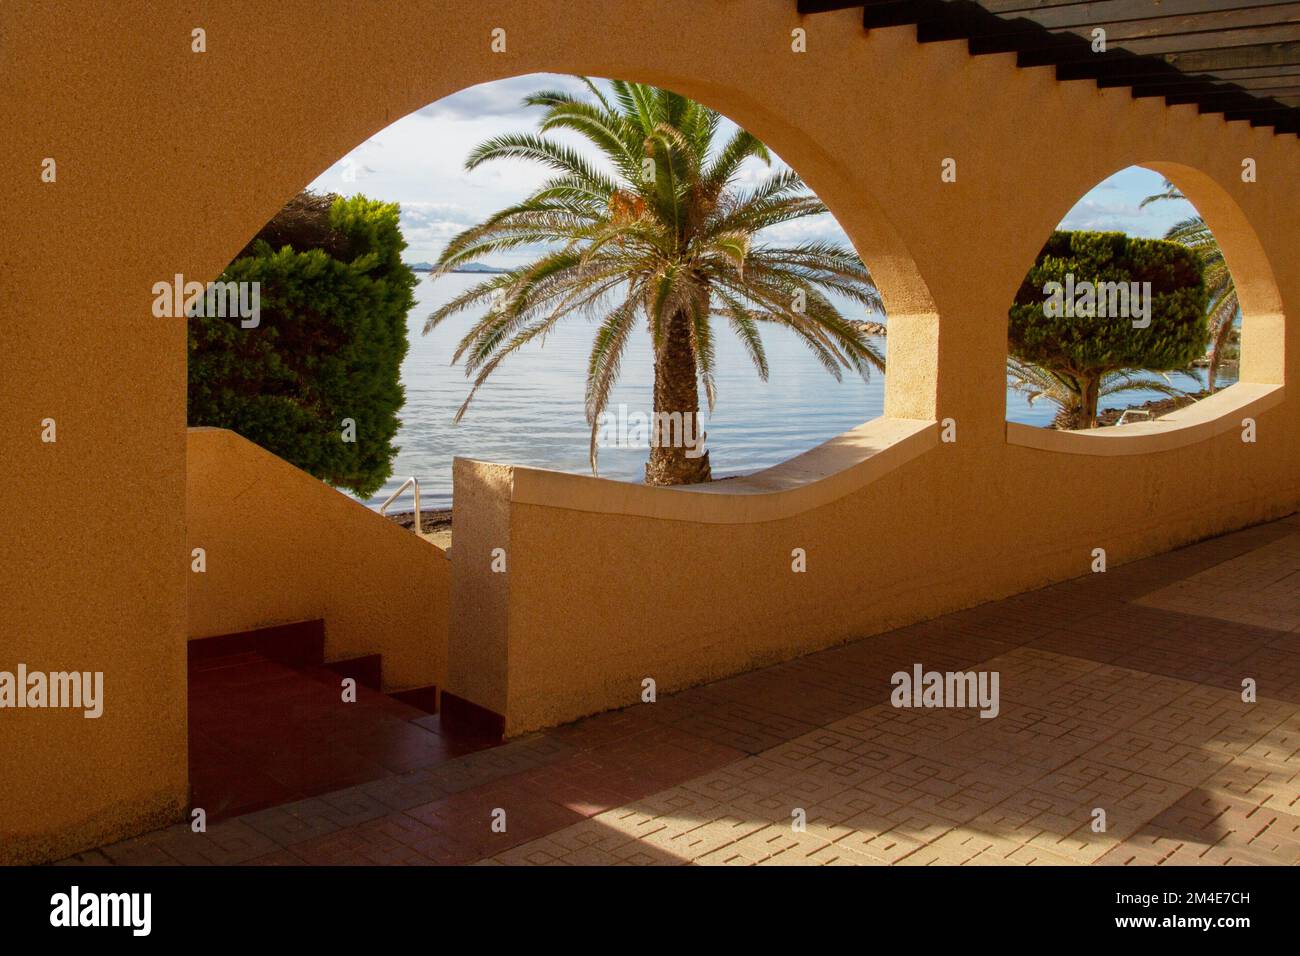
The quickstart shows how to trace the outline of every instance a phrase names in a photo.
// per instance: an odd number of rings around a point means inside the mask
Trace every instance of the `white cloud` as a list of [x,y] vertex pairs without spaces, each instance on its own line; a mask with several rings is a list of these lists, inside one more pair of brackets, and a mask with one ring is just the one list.
[[1114,230],[1132,232],[1142,214],[1137,204],[1122,200],[1108,200],[1100,198],[1091,198],[1092,193],[1076,204],[1061,222],[1061,228],[1079,230]]
[[342,182],[350,183],[375,173],[376,169],[361,163],[350,154],[336,165],[339,177]]
[[534,74],[501,80],[470,87],[427,106],[420,110],[417,115],[442,120],[474,120],[490,117],[507,117],[514,121],[521,113],[536,112],[523,106],[523,97],[544,90],[557,90],[577,96],[586,94],[586,86],[576,77],[554,74]]
[[[553,173],[526,161],[498,161],[467,173],[463,163],[473,148],[487,139],[513,132],[535,131],[541,110],[522,106],[524,95],[544,89],[559,89],[578,95],[589,95],[580,81],[573,77],[539,73],[469,88],[402,118],[340,160],[313,183],[313,188],[348,194],[357,192],[401,204],[403,229],[409,245],[406,255],[413,260],[435,260],[450,236],[530,193]],[[1161,177],[1147,169],[1129,168],[1100,183],[1067,213],[1060,228],[1124,231],[1134,235],[1160,236],[1175,222],[1193,213],[1186,202],[1160,202],[1141,209],[1141,198],[1161,190]],[[824,216],[775,226],[759,240],[773,242],[848,241],[832,217]],[[747,161],[737,173],[736,186],[747,191],[786,165],[775,155],[770,168],[756,160]],[[574,134],[553,134],[579,149],[605,169],[609,166],[591,145]],[[527,261],[537,250],[519,249],[496,263],[506,265]],[[729,136],[735,126],[725,122],[719,136]]]
[[1196,213],[1190,202],[1164,200],[1145,206],[1140,205],[1146,197],[1163,191],[1163,178],[1157,174],[1142,167],[1130,167],[1109,177],[1084,195],[1065,216],[1058,228],[1073,230],[1120,231],[1134,236],[1162,237],[1172,224]]

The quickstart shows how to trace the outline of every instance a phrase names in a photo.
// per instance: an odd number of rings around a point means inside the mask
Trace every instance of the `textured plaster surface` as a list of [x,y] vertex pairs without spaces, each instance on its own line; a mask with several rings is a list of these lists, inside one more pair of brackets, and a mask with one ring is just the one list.
[[[1051,69],[1016,69],[1013,55],[971,58],[963,43],[916,44],[912,28],[862,31],[856,10],[801,19],[788,0],[716,0],[683,6],[650,0],[367,4],[365,10],[293,0],[248,11],[238,4],[164,5],[127,2],[1,5],[0,204],[10,212],[0,236],[0,422],[7,463],[1,474],[3,662],[106,671],[107,713],[98,722],[51,711],[0,715],[0,847],[6,856],[74,849],[142,828],[185,802],[186,486],[184,322],[151,315],[151,284],[174,276],[210,280],[287,199],[352,148],[403,115],[474,83],[543,70],[656,82],[708,103],[755,133],[798,170],[834,213],[875,276],[890,314],[888,417],[956,424],[958,437],[806,512],[745,526],[602,513],[583,493],[544,502],[479,503],[511,551],[509,583],[474,584],[453,571],[455,594],[480,594],[492,617],[466,625],[485,634],[486,705],[502,699],[516,731],[626,702],[646,675],[676,687],[1080,573],[1094,547],[1106,547],[1114,564],[1289,512],[1300,499],[1300,397],[1293,388],[1258,416],[1259,442],[1247,446],[1231,431],[1159,453],[1089,458],[1008,444],[1004,405],[1005,309],[1044,237],[1083,193],[1113,172],[1139,162],[1170,176],[1205,215],[1238,282],[1244,314],[1242,377],[1245,384],[1294,384],[1300,355],[1297,138],[1085,82],[1058,83]],[[809,548],[808,574],[789,573],[791,548]],[[808,53],[791,53],[790,29],[808,30]],[[45,417],[58,420],[58,443],[38,441]],[[507,53],[489,51],[493,28],[507,30]],[[41,182],[42,158],[57,159],[58,181]],[[207,53],[190,52],[194,27],[207,30]],[[1242,159],[1255,159],[1259,182],[1241,182]],[[957,160],[957,182],[939,181],[945,158]],[[365,68],[333,69],[327,50]],[[451,632],[464,622],[453,596]]]

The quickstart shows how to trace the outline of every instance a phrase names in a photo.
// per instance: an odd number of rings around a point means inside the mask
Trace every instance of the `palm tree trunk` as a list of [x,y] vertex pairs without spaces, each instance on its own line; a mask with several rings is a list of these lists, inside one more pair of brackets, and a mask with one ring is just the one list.
[[1081,398],[1080,420],[1078,428],[1097,428],[1097,421],[1100,387],[1100,377],[1091,377],[1084,380]]
[[652,445],[645,472],[647,485],[675,485],[701,483],[712,480],[708,452],[701,453],[703,437],[699,415],[699,400],[695,358],[690,333],[690,319],[685,312],[677,312],[669,319],[664,348],[656,357],[653,402],[655,420],[651,437]]
[[1207,390],[1209,394],[1213,394],[1217,391],[1216,382],[1221,361],[1222,351],[1231,337],[1231,333],[1233,326],[1231,315],[1215,332],[1209,357],[1209,364],[1207,372]]

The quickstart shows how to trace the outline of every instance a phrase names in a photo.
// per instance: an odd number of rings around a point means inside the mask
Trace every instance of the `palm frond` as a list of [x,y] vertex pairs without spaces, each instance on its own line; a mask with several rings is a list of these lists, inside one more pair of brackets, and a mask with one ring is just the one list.
[[[526,265],[487,279],[449,300],[427,318],[426,332],[456,314],[487,306],[454,348],[453,361],[462,363],[473,385],[456,419],[501,364],[529,344],[542,342],[557,323],[573,315],[599,321],[587,369],[585,410],[592,429],[590,459],[596,469],[596,428],[616,381],[632,330],[643,317],[658,359],[664,355],[670,329],[687,331],[696,380],[711,411],[717,401],[715,319],[728,323],[764,382],[771,374],[759,330],[764,323],[788,329],[837,380],[846,369],[864,376],[884,368],[884,357],[858,323],[844,316],[831,297],[841,297],[870,311],[884,311],[870,274],[851,248],[830,242],[772,243],[762,240],[770,227],[827,214],[794,171],[781,167],[748,190],[735,187],[740,168],[749,158],[771,165],[772,155],[757,138],[740,129],[718,144],[721,117],[713,110],[670,91],[620,80],[604,85],[581,76],[588,97],[544,89],[524,99],[543,113],[537,132],[495,136],[476,147],[465,161],[467,170],[501,159],[521,159],[550,168],[555,174],[523,199],[454,236],[440,255],[435,278],[465,263],[532,247],[545,248]],[[605,158],[612,173],[550,135],[561,130],[582,137]]]

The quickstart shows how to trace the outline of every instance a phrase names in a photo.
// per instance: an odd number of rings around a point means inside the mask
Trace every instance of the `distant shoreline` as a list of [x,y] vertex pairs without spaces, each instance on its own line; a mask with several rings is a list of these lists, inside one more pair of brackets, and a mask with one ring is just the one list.
[[[451,273],[480,274],[502,274],[511,270],[484,266],[472,266],[463,268],[455,268],[447,271]],[[430,263],[406,263],[416,273],[434,273],[435,269]]]

